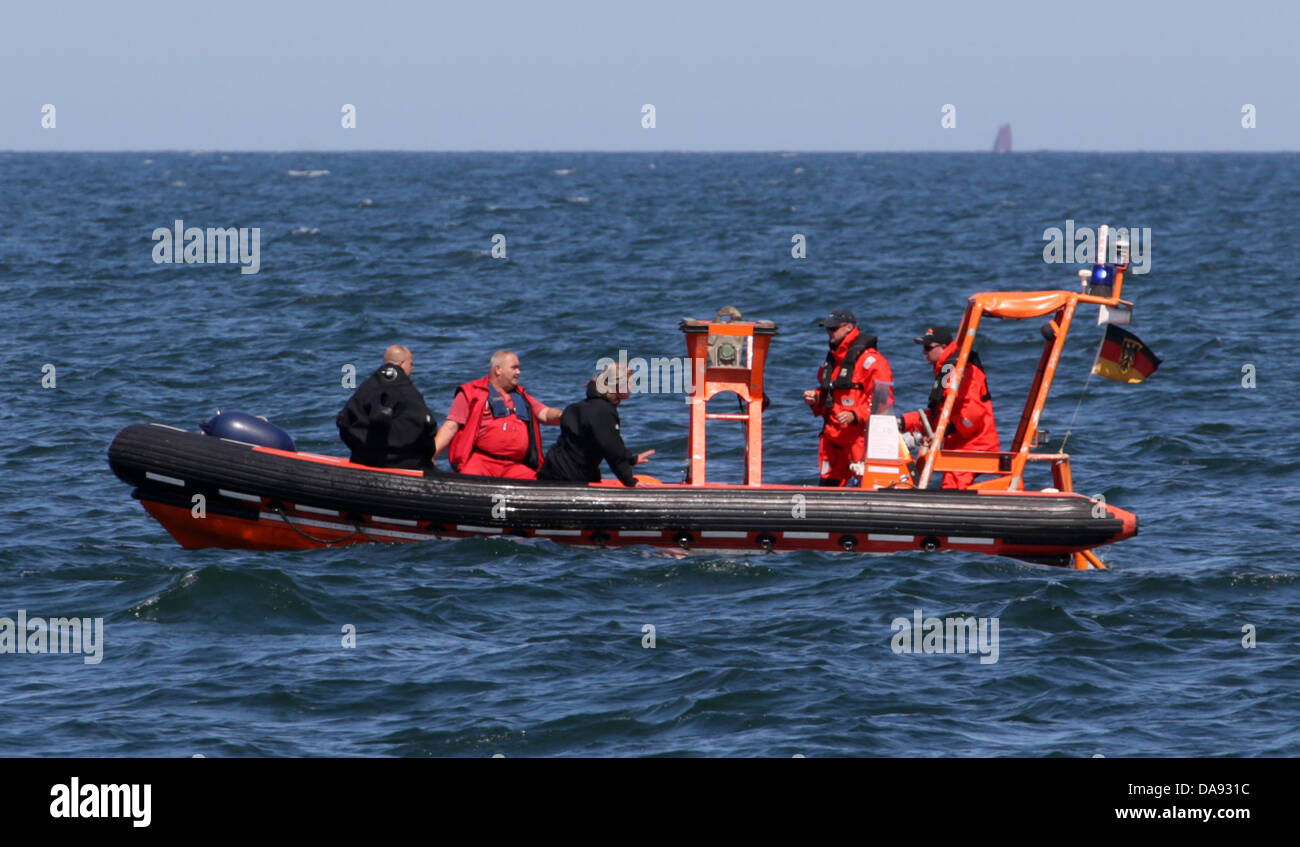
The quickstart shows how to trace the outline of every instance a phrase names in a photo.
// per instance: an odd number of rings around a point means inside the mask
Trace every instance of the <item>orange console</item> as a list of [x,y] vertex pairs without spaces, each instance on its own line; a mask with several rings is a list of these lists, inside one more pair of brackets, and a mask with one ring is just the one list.
[[[758,486],[762,484],[762,411],[764,403],[763,378],[769,342],[778,329],[772,321],[741,321],[739,311],[725,308],[714,321],[684,319],[679,325],[686,337],[687,348],[693,369],[689,432],[689,467],[687,484],[701,486],[706,484],[706,423],[710,420],[733,420],[745,423],[745,485]],[[707,407],[708,400],[722,392],[733,392],[741,399],[743,411],[735,413],[710,413]],[[738,320],[723,320],[728,313]]]

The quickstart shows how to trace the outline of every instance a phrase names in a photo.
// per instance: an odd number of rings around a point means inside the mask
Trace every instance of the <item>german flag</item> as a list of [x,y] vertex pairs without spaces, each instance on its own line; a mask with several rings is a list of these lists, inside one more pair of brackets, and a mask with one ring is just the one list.
[[1114,381],[1128,383],[1140,383],[1152,374],[1162,362],[1137,336],[1111,323],[1107,328],[1091,372]]

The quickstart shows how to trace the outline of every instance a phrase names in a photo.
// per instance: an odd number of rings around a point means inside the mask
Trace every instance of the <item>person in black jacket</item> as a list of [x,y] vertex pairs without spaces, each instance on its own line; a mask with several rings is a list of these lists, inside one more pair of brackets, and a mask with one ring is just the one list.
[[634,487],[637,483],[631,467],[645,462],[656,452],[652,449],[636,455],[627,449],[620,434],[620,421],[616,405],[629,396],[627,369],[612,365],[587,384],[586,399],[566,407],[560,419],[561,434],[549,451],[538,474],[538,479],[574,482],[599,482],[601,478],[599,467],[602,458],[624,486]]
[[413,369],[413,357],[406,347],[394,344],[386,350],[383,365],[361,385],[338,415],[336,421],[341,438],[351,450],[351,462],[377,467],[416,469],[432,468],[436,429],[436,424],[422,396],[409,377]]

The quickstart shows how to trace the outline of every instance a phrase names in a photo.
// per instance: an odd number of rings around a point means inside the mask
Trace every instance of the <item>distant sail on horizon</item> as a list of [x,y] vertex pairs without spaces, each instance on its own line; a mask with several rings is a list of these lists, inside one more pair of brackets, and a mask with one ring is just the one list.
[[1006,153],[1012,151],[1012,142],[1011,125],[1007,123],[1001,126],[998,131],[993,150],[998,153]]

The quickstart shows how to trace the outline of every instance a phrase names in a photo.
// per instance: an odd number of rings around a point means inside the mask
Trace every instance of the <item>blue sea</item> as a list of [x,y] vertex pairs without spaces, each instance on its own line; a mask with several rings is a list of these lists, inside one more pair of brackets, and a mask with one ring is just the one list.
[[[1286,358],[1299,329],[1300,156],[1126,154],[246,154],[239,153],[0,154],[0,320],[5,328],[0,457],[0,616],[103,618],[102,662],[71,654],[0,654],[0,756],[308,756],[1293,756],[1300,752],[1300,569],[1294,549],[1300,505],[1300,376]],[[348,397],[347,366],[364,378],[392,342],[413,349],[416,382],[440,420],[458,384],[482,375],[495,348],[519,352],[525,386],[551,406],[577,401],[599,358],[685,356],[680,318],[710,318],[723,305],[778,324],[766,383],[765,480],[814,483],[818,424],[800,400],[826,350],[816,319],[838,305],[853,309],[892,363],[901,410],[923,406],[932,376],[911,338],[932,325],[956,326],[969,293],[1076,286],[1078,265],[1045,263],[1043,230],[1068,224],[1150,228],[1150,272],[1128,278],[1138,335],[1164,363],[1140,386],[1087,378],[1100,335],[1091,307],[1080,313],[1043,422],[1055,450],[1068,431],[1076,488],[1139,515],[1140,535],[1099,551],[1110,570],[1078,573],[974,554],[699,554],[676,559],[648,548],[592,550],[497,538],[276,553],[180,549],[109,470],[105,450],[122,426],[149,420],[192,429],[218,409],[264,414],[312,451],[342,453],[333,419]],[[1010,441],[1041,345],[1038,321],[986,322],[980,343],[1004,443]],[[621,411],[629,447],[658,451],[645,471],[678,482],[685,470],[687,418],[680,394],[636,395]],[[184,226],[260,228],[260,266],[154,263],[154,229]],[[997,662],[969,654],[895,653],[892,620],[972,615],[999,621]],[[715,423],[710,435],[711,478],[741,480],[739,425]]]

